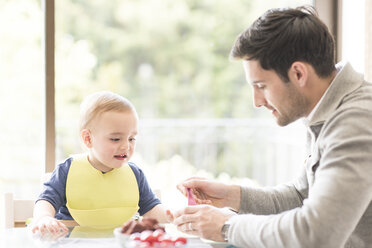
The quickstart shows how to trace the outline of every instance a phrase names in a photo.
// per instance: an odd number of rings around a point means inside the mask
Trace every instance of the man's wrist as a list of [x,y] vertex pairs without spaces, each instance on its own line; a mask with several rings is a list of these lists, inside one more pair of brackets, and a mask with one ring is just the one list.
[[229,241],[228,236],[228,234],[230,227],[231,224],[230,221],[231,218],[229,218],[223,225],[221,229],[221,234],[224,241],[227,242]]
[[229,200],[228,201],[230,202],[229,206],[233,211],[238,213],[240,209],[241,195],[241,187],[238,185],[231,185],[230,188],[229,196]]

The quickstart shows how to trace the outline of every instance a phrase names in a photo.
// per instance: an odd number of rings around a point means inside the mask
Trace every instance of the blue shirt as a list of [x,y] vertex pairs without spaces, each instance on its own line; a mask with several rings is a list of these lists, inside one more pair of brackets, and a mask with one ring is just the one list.
[[[51,177],[49,181],[44,184],[44,190],[40,195],[37,201],[41,200],[45,200],[52,204],[56,211],[55,219],[73,220],[66,206],[66,184],[68,172],[73,158],[70,157],[64,162],[58,165],[53,172]],[[138,184],[139,194],[139,209],[138,211],[141,216],[143,215],[157,205],[161,203],[159,199],[155,195],[151,189],[144,174],[142,170],[133,163],[129,162],[128,164],[132,170],[136,178]]]

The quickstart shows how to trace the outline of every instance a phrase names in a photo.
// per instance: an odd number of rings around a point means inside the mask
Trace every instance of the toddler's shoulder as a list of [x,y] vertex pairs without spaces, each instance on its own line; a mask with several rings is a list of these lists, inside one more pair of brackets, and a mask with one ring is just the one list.
[[128,162],[128,164],[132,170],[135,174],[143,174],[143,172],[136,164],[132,162]]
[[62,169],[66,169],[66,168],[68,169],[70,167],[73,160],[73,157],[70,157],[68,158],[64,161],[58,164],[57,168],[60,167]]
[[68,158],[64,161],[58,164],[55,169],[54,168],[53,174],[62,174],[67,175],[68,172],[70,168],[71,164],[73,160],[73,159],[74,158],[70,157]]

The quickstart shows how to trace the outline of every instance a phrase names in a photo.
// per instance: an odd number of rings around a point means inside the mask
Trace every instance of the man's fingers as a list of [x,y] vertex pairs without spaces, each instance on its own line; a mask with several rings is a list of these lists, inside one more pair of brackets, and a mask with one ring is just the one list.
[[192,177],[188,179],[183,182],[182,185],[187,188],[191,188],[194,189],[200,187],[201,183],[202,185],[206,179],[201,177]]
[[184,224],[179,225],[178,224],[177,229],[183,232],[187,232],[188,230],[188,223],[184,223]]
[[173,223],[176,225],[181,225],[185,223],[191,222],[195,222],[199,219],[198,218],[196,215],[197,211],[198,213],[200,209],[200,206],[189,206],[191,207],[187,207],[174,213],[174,219]]
[[182,209],[175,211],[173,215],[174,215],[175,219],[176,218],[182,215],[188,214],[192,214],[198,212],[198,211],[200,207],[201,206],[195,205],[191,206],[188,206]]
[[181,184],[177,184],[176,187],[184,196],[187,196],[186,188]]
[[179,225],[181,225],[185,223],[190,222],[191,218],[191,216],[189,215],[182,215],[180,216],[175,218],[175,221],[174,219],[173,223],[178,226]]
[[207,178],[194,176],[187,179],[188,180],[207,180],[205,179]]
[[178,230],[188,234],[194,235],[198,235],[198,230],[196,230],[192,225],[194,224],[190,222],[186,223],[176,226]]
[[199,184],[204,182],[201,182],[206,180],[206,179],[202,177],[191,177],[185,180],[181,183],[176,186],[179,191],[186,196],[187,195],[186,188],[193,188],[191,189],[197,188]]
[[198,205],[199,204],[212,205],[212,201],[210,200],[196,199]]

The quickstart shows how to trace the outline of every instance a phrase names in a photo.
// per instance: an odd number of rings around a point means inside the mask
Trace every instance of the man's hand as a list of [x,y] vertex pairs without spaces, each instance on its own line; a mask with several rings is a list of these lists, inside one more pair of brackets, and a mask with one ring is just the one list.
[[197,205],[195,206],[189,206],[185,208],[174,213],[174,218],[175,218],[173,222],[179,230],[189,234],[196,235],[210,240],[219,241],[224,241],[221,232],[222,227],[225,222],[233,216],[237,214],[227,208],[218,208],[208,205]]
[[240,207],[240,186],[234,185],[229,185],[215,181],[204,179],[206,178],[192,177],[177,185],[178,190],[187,197],[187,188],[190,188],[197,204],[207,204],[212,205],[219,208],[224,207],[229,207],[233,209],[238,212]]

